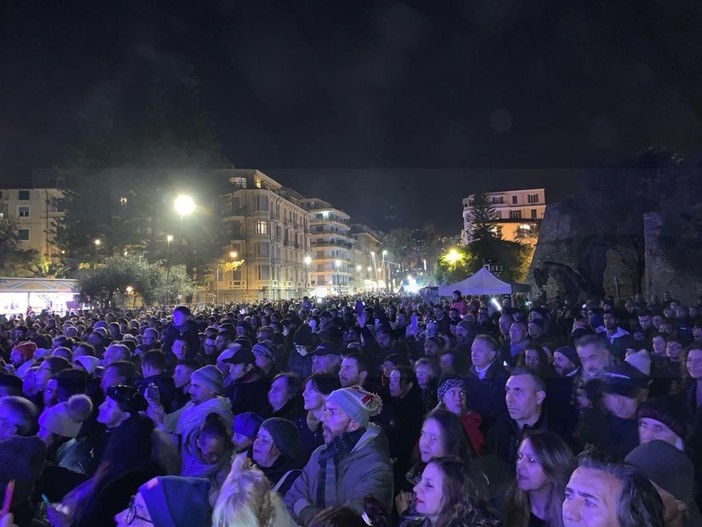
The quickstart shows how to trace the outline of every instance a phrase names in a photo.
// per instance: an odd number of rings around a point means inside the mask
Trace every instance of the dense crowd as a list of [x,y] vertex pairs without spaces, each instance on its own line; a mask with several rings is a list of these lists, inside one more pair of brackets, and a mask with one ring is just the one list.
[[559,300],[544,306],[512,305],[510,298],[465,297],[457,290],[451,299],[433,303],[414,297],[301,299],[243,305],[175,307],[171,310],[112,310],[13,317],[0,325],[0,496],[4,497],[0,526],[91,527],[117,525],[168,527],[280,526],[523,527],[552,526],[624,527],[701,525],[702,451],[702,299],[687,307],[665,293],[662,297],[594,300],[575,307]]

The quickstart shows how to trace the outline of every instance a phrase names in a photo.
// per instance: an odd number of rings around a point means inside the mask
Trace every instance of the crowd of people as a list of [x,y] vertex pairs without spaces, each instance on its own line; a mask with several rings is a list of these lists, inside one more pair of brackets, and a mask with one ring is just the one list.
[[94,527],[98,526],[215,527],[235,526],[526,527],[684,527],[702,525],[702,298],[687,307],[669,295],[588,301],[578,307],[559,301],[540,306],[466,297],[457,290],[449,301],[427,302],[417,297],[299,299],[254,304],[79,312],[63,316],[46,313],[6,319],[0,326],[0,526]]

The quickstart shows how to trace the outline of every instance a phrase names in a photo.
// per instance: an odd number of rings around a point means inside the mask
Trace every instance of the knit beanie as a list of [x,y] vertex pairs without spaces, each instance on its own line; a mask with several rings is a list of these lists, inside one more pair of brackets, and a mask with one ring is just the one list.
[[29,360],[33,359],[35,353],[37,349],[37,345],[33,342],[25,341],[14,346],[12,349],[17,351]]
[[641,350],[641,351],[631,354],[625,358],[625,361],[635,367],[645,375],[650,377],[651,365],[651,361],[646,350]]
[[459,388],[465,391],[465,384],[462,378],[455,376],[447,377],[440,380],[438,386],[437,393],[438,401],[439,403],[443,402],[443,398],[446,393],[451,390],[455,388]]
[[93,406],[92,402],[88,396],[81,394],[71,396],[67,401],[45,409],[39,418],[39,425],[52,433],[62,437],[73,438],[77,437],[81,429],[83,422],[89,418],[93,410]]
[[243,412],[235,415],[233,422],[233,431],[246,437],[252,440],[254,440],[262,423],[262,418],[252,412]]
[[683,452],[666,442],[655,440],[638,446],[626,456],[625,461],[641,469],[650,480],[682,502],[689,506],[693,503],[694,467],[688,456]]
[[570,346],[563,346],[555,349],[554,353],[560,353],[573,363],[577,368],[581,367],[581,362],[576,350],[576,349]]
[[260,355],[264,357],[271,364],[275,362],[275,354],[276,350],[274,344],[270,341],[267,340],[262,342],[255,344],[252,349],[252,353],[255,355]]
[[364,427],[368,425],[370,417],[379,414],[382,409],[382,399],[376,394],[371,393],[357,386],[342,388],[334,391],[327,397],[326,401],[331,402],[340,407],[349,418]]
[[210,483],[207,479],[201,478],[174,476],[161,476],[152,479],[139,488],[139,492],[142,496],[154,526],[159,527],[208,527],[211,523],[211,517],[209,511],[209,493]]
[[94,374],[99,363],[99,358],[87,355],[82,355],[74,359],[74,362],[78,362],[90,375]]
[[269,418],[261,423],[261,429],[265,429],[271,436],[275,445],[284,457],[289,460],[297,460],[300,456],[302,452],[299,431],[296,425],[286,419],[278,418]]
[[224,381],[222,372],[214,365],[207,365],[193,372],[191,378],[191,383],[195,382],[210,389],[217,394],[220,394],[223,390],[223,385]]
[[686,435],[686,411],[683,401],[674,396],[667,395],[650,398],[644,401],[640,406],[637,413],[639,419],[644,418],[648,418],[658,421],[668,427],[678,436],[684,439]]

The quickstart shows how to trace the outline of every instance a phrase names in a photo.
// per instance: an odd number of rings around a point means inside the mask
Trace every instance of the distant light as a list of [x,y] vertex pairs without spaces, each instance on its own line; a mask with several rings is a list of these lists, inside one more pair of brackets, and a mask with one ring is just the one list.
[[309,265],[310,264],[312,260],[310,256],[308,255],[303,258],[303,262],[307,265]]
[[169,243],[173,241],[174,238],[173,235],[168,234],[166,238]]
[[356,268],[357,271],[361,271],[362,270],[362,266],[361,265],[357,265]]
[[236,251],[230,251],[229,256],[233,259],[237,258],[238,254]]
[[372,271],[372,267],[370,266],[367,267],[367,272],[371,272]]
[[389,253],[388,252],[387,250],[383,250],[382,253],[383,256],[385,256]]
[[129,294],[130,294],[134,291],[133,290],[132,286],[127,286],[126,288],[126,292]]
[[498,311],[500,311],[502,310],[502,306],[501,305],[497,299],[493,297],[490,301],[495,307]]
[[338,268],[341,267],[341,261],[337,259],[335,262],[335,266]]
[[101,241],[100,239],[96,239],[95,238],[94,243],[96,246],[100,246],[101,245]]

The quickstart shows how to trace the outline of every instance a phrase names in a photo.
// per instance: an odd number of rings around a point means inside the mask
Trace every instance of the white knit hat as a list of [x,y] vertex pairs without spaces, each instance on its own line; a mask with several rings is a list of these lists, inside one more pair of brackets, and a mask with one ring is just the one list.
[[89,418],[93,408],[92,402],[88,396],[82,394],[78,394],[71,397],[67,402],[61,403],[49,408],[45,409],[39,418],[39,425],[49,431],[59,436],[71,438],[77,437],[81,429],[83,422]]

